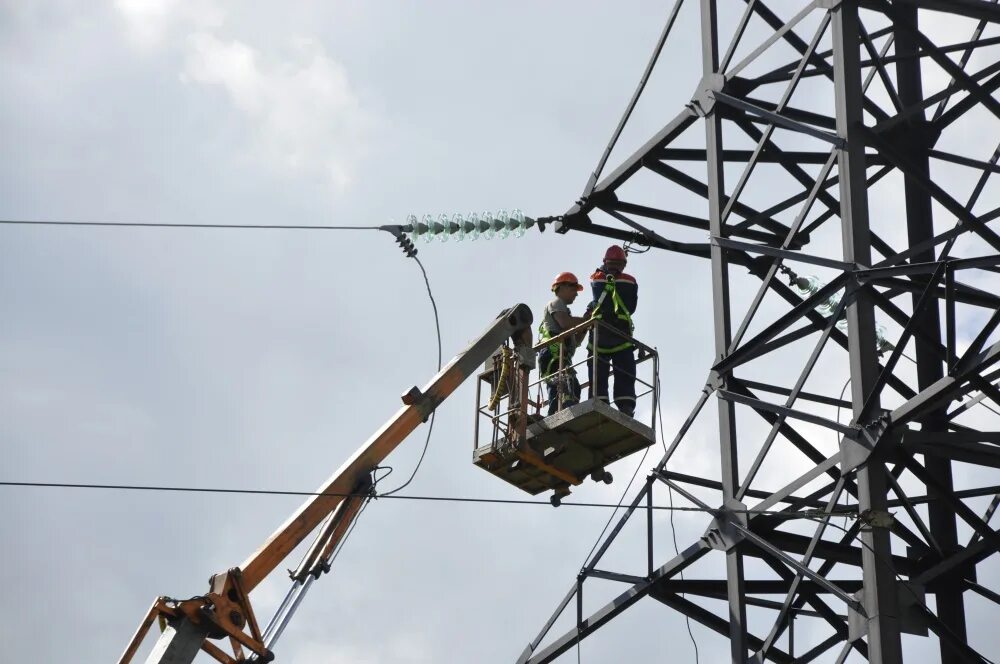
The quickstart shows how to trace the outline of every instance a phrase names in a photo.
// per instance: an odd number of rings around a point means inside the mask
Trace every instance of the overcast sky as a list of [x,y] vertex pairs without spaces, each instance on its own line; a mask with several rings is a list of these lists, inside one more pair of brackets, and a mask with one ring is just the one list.
[[[521,208],[533,216],[559,214],[579,196],[640,74],[669,9],[662,3],[325,2],[247,3],[168,0],[0,2],[0,218],[242,224],[381,224],[415,215]],[[433,320],[418,267],[384,233],[4,227],[0,231],[0,435],[6,453],[3,480],[313,490],[397,409],[399,394],[432,376],[437,362]],[[599,509],[445,504],[382,500],[370,505],[331,574],[315,586],[276,649],[281,662],[512,662],[566,592],[609,514]],[[8,662],[113,661],[157,594],[186,597],[204,592],[207,576],[241,563],[300,502],[299,498],[4,488],[3,495],[0,633]],[[540,311],[553,275],[568,269],[583,278],[597,266],[608,242],[592,236],[532,232],[522,239],[419,244],[440,311],[445,360],[481,331],[502,308],[521,301]],[[713,358],[708,263],[652,251],[629,262],[642,294],[636,335],[662,351],[665,430],[670,437],[694,404]],[[419,495],[526,498],[471,464],[474,393],[470,383],[442,406],[423,468],[407,491]],[[700,77],[696,3],[691,1],[614,159],[625,156],[678,112]],[[582,661],[626,661],[640,657],[695,661],[682,616],[646,599],[582,645]],[[679,452],[677,470],[717,476],[719,461],[711,412]],[[616,503],[640,461],[634,457],[613,467],[614,485],[583,484],[573,498]],[[423,444],[423,428],[391,457],[393,486],[411,473]],[[280,571],[254,594],[257,616],[266,621],[289,584]],[[996,609],[978,605],[973,632],[984,652],[997,652]],[[812,388],[837,393],[848,374],[843,356],[826,358]],[[695,624],[702,664],[728,658],[728,643]],[[645,553],[630,530],[609,558],[623,569],[643,563]],[[683,513],[674,518],[682,548],[705,531],[705,517]],[[906,637],[912,662],[938,661],[924,640]],[[658,516],[657,562],[672,555],[666,517]],[[621,589],[594,581],[588,611]],[[698,204],[678,198],[674,208],[690,213]],[[776,488],[786,468],[766,471]],[[955,144],[968,147],[978,139],[971,131]],[[882,199],[873,210],[899,211]],[[660,458],[654,449],[639,474]]]

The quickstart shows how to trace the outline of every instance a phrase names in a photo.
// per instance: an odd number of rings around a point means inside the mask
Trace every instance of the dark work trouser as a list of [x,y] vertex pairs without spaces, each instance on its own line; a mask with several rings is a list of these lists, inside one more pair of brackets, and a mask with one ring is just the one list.
[[563,386],[563,408],[569,407],[578,403],[580,399],[581,391],[581,386],[574,370],[566,370],[562,377],[554,375],[547,379],[548,396],[549,402],[548,415],[554,414],[559,408],[558,400],[559,392],[559,383],[562,382]]
[[[574,368],[566,368],[560,376],[558,369],[558,357],[554,357],[547,347],[539,355],[538,365],[546,382],[548,395],[548,416],[556,413],[559,409],[559,400],[560,382],[562,389],[563,401],[562,406],[565,408],[579,403],[581,392],[581,387]],[[572,350],[568,355],[572,358]],[[567,366],[571,361],[567,361]]]
[[609,353],[599,353],[595,374],[593,356],[588,361],[588,370],[591,384],[590,397],[608,401],[608,389],[609,375],[613,367],[614,373],[614,381],[613,394],[615,404],[622,413],[632,416],[635,410],[636,396],[635,388],[636,376],[636,358],[634,347]]

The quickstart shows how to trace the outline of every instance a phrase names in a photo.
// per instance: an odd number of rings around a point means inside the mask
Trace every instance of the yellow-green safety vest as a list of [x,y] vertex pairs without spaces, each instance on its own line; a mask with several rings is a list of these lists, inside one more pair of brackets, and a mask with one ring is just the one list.
[[[562,342],[550,343],[545,350],[549,351],[550,357],[547,366],[539,367],[543,378],[552,374],[558,367],[560,345],[565,345],[567,349],[567,355],[566,359],[569,360],[575,348],[565,340]],[[546,341],[554,336],[548,328],[544,320],[540,324],[538,330],[541,342]]]
[[[630,337],[634,331],[634,324],[629,311],[617,291],[613,275],[608,274],[606,278],[605,286],[593,310],[591,318],[599,320],[604,319],[601,310],[601,306],[606,297],[610,294],[614,308],[614,313],[618,319],[627,321]],[[634,345],[630,341],[611,347],[597,347],[598,354],[609,354],[630,348]],[[593,350],[592,341],[588,343],[588,350]]]

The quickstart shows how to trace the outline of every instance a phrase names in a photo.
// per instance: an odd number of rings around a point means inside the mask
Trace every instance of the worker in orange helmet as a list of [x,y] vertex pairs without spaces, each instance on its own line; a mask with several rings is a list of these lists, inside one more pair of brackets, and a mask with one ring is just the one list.
[[[575,371],[572,367],[572,358],[576,349],[582,341],[584,332],[561,341],[546,345],[539,353],[539,370],[548,387],[548,414],[552,415],[560,409],[576,404],[580,400],[581,387]],[[545,341],[584,322],[585,318],[571,316],[569,307],[584,288],[572,272],[562,272],[552,281],[551,290],[555,296],[545,308],[542,321],[539,327],[540,341]],[[562,353],[562,371],[560,371],[560,349]]]
[[635,278],[623,272],[627,262],[627,253],[621,246],[614,245],[607,249],[602,264],[591,276],[593,300],[588,306],[587,312],[590,317],[602,321],[604,325],[594,325],[588,347],[592,355],[587,364],[590,377],[590,397],[608,401],[609,374],[614,370],[614,403],[621,412],[631,417],[635,413],[636,394],[635,390],[636,372],[635,345],[631,342],[634,326],[632,319],[637,306],[638,286]]

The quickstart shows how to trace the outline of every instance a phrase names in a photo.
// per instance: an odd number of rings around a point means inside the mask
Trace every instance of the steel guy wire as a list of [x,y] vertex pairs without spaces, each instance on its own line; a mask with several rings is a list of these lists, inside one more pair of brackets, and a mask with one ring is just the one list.
[[632,96],[612,136],[588,182],[584,193],[587,197],[597,183],[610,155],[630,118],[642,94],[675,23],[678,14],[684,0],[675,0],[664,27],[637,87]]

